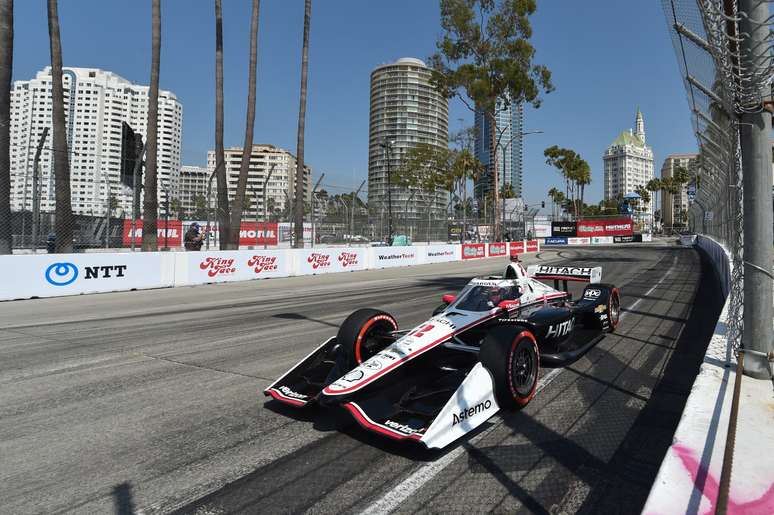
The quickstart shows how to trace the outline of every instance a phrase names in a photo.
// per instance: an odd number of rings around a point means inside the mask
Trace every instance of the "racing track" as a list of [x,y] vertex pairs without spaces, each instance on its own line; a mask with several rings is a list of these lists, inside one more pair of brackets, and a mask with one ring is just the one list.
[[0,513],[101,512],[179,512],[188,513],[279,512],[348,513],[385,511],[443,513],[474,511],[557,513],[639,512],[675,427],[721,303],[712,273],[694,250],[655,245],[543,251],[536,259],[602,265],[604,281],[620,285],[625,315],[619,328],[572,366],[559,372],[542,371],[543,389],[526,409],[494,417],[483,429],[439,454],[424,453],[364,433],[347,418],[313,411],[303,414],[268,401],[258,392],[337,329],[337,324],[356,307],[379,306],[394,314],[404,327],[425,320],[443,293],[458,290],[470,276],[498,272],[506,264],[502,259],[345,274],[3,303],[0,310]]

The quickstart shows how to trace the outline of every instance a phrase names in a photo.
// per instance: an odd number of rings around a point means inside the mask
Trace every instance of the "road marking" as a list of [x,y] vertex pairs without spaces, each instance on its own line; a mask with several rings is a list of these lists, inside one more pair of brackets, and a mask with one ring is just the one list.
[[[465,452],[467,448],[459,446],[454,449],[436,461],[425,464],[407,478],[361,512],[360,515],[372,515],[388,513],[394,510],[403,502]],[[537,386],[536,395],[556,378],[564,370],[561,368],[555,368],[542,377]],[[469,440],[467,444],[474,444],[481,440],[502,423],[502,419],[498,417],[493,425]]]
[[[391,512],[418,490],[464,453],[466,448],[460,445],[436,461],[425,464],[362,511],[359,515],[373,515]],[[660,286],[674,268],[677,261],[676,255],[670,267],[657,283],[625,310],[633,310],[659,286]],[[536,395],[558,377],[565,368],[554,368],[539,380]],[[466,443],[470,445],[475,444],[489,434],[502,423],[502,419],[497,416],[494,424],[471,439]],[[624,318],[627,313],[622,313],[620,319]]]

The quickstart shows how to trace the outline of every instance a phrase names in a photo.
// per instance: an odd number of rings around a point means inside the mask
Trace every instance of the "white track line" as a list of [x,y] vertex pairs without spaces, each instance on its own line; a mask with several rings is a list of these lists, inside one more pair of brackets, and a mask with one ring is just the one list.
[[[360,515],[371,515],[382,514],[391,512],[421,487],[433,478],[456,459],[462,455],[466,450],[464,446],[459,446],[454,449],[436,461],[425,464],[407,478],[361,512]],[[538,393],[555,379],[563,369],[555,368],[542,377],[537,386],[536,393]],[[491,426],[469,440],[467,444],[474,444],[481,440],[498,426],[502,420],[499,419]]]
[[[460,445],[436,461],[425,464],[362,511],[359,515],[372,515],[390,513],[420,488],[432,479],[466,451],[465,447]],[[673,270],[677,260],[676,255],[669,269],[656,284],[625,310],[633,310],[659,286]],[[550,384],[565,369],[556,367],[546,374],[539,382],[536,390],[536,394]],[[500,425],[502,419],[496,418],[494,424],[469,440],[467,444],[475,444],[482,439]],[[627,313],[622,313],[620,318],[624,317]]]

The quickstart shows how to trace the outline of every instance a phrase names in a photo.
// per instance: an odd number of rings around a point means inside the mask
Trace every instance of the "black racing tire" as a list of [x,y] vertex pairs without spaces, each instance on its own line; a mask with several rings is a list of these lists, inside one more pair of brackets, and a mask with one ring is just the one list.
[[394,317],[383,311],[370,308],[357,310],[348,316],[340,326],[337,336],[337,341],[343,351],[350,370],[388,346],[394,339],[385,337],[387,333],[398,330],[398,324]]
[[617,288],[613,287],[609,294],[607,304],[608,328],[608,332],[614,332],[620,320],[620,314],[621,310],[620,305],[620,294]]
[[515,325],[496,327],[488,333],[483,342],[479,356],[479,360],[490,373],[493,379],[496,398],[500,407],[510,409],[519,409],[527,405],[536,393],[539,373],[539,351],[536,340],[532,332],[524,326]]

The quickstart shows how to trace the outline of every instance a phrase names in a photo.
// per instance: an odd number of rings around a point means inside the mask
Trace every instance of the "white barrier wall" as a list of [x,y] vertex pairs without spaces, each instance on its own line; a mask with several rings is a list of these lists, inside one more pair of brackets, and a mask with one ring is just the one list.
[[428,245],[423,247],[420,256],[420,263],[436,263],[456,261],[461,260],[461,245]]
[[48,297],[100,292],[165,287],[174,285],[174,259],[171,254],[159,253],[96,253],[94,254],[60,254],[5,256],[0,256],[0,267],[7,271],[0,288],[0,300],[8,300],[35,297]]
[[370,254],[370,268],[381,268],[405,266],[419,264],[419,257],[420,252],[419,247],[409,246],[404,247],[373,247],[369,248]]
[[[230,251],[106,253],[26,255],[0,256],[0,266],[9,271],[0,290],[0,300],[7,300],[165,287],[180,286],[294,276],[458,261],[473,257],[487,257],[486,244],[467,244],[476,251],[475,256],[463,256],[461,244],[422,246],[334,248]],[[536,241],[518,242],[520,252],[538,252],[540,244]],[[499,253],[506,248],[506,244],[493,244]]]
[[294,264],[294,269],[292,275],[305,275],[358,270],[362,270],[366,268],[367,253],[365,248],[320,248],[318,249],[301,249],[291,251],[293,256]]

